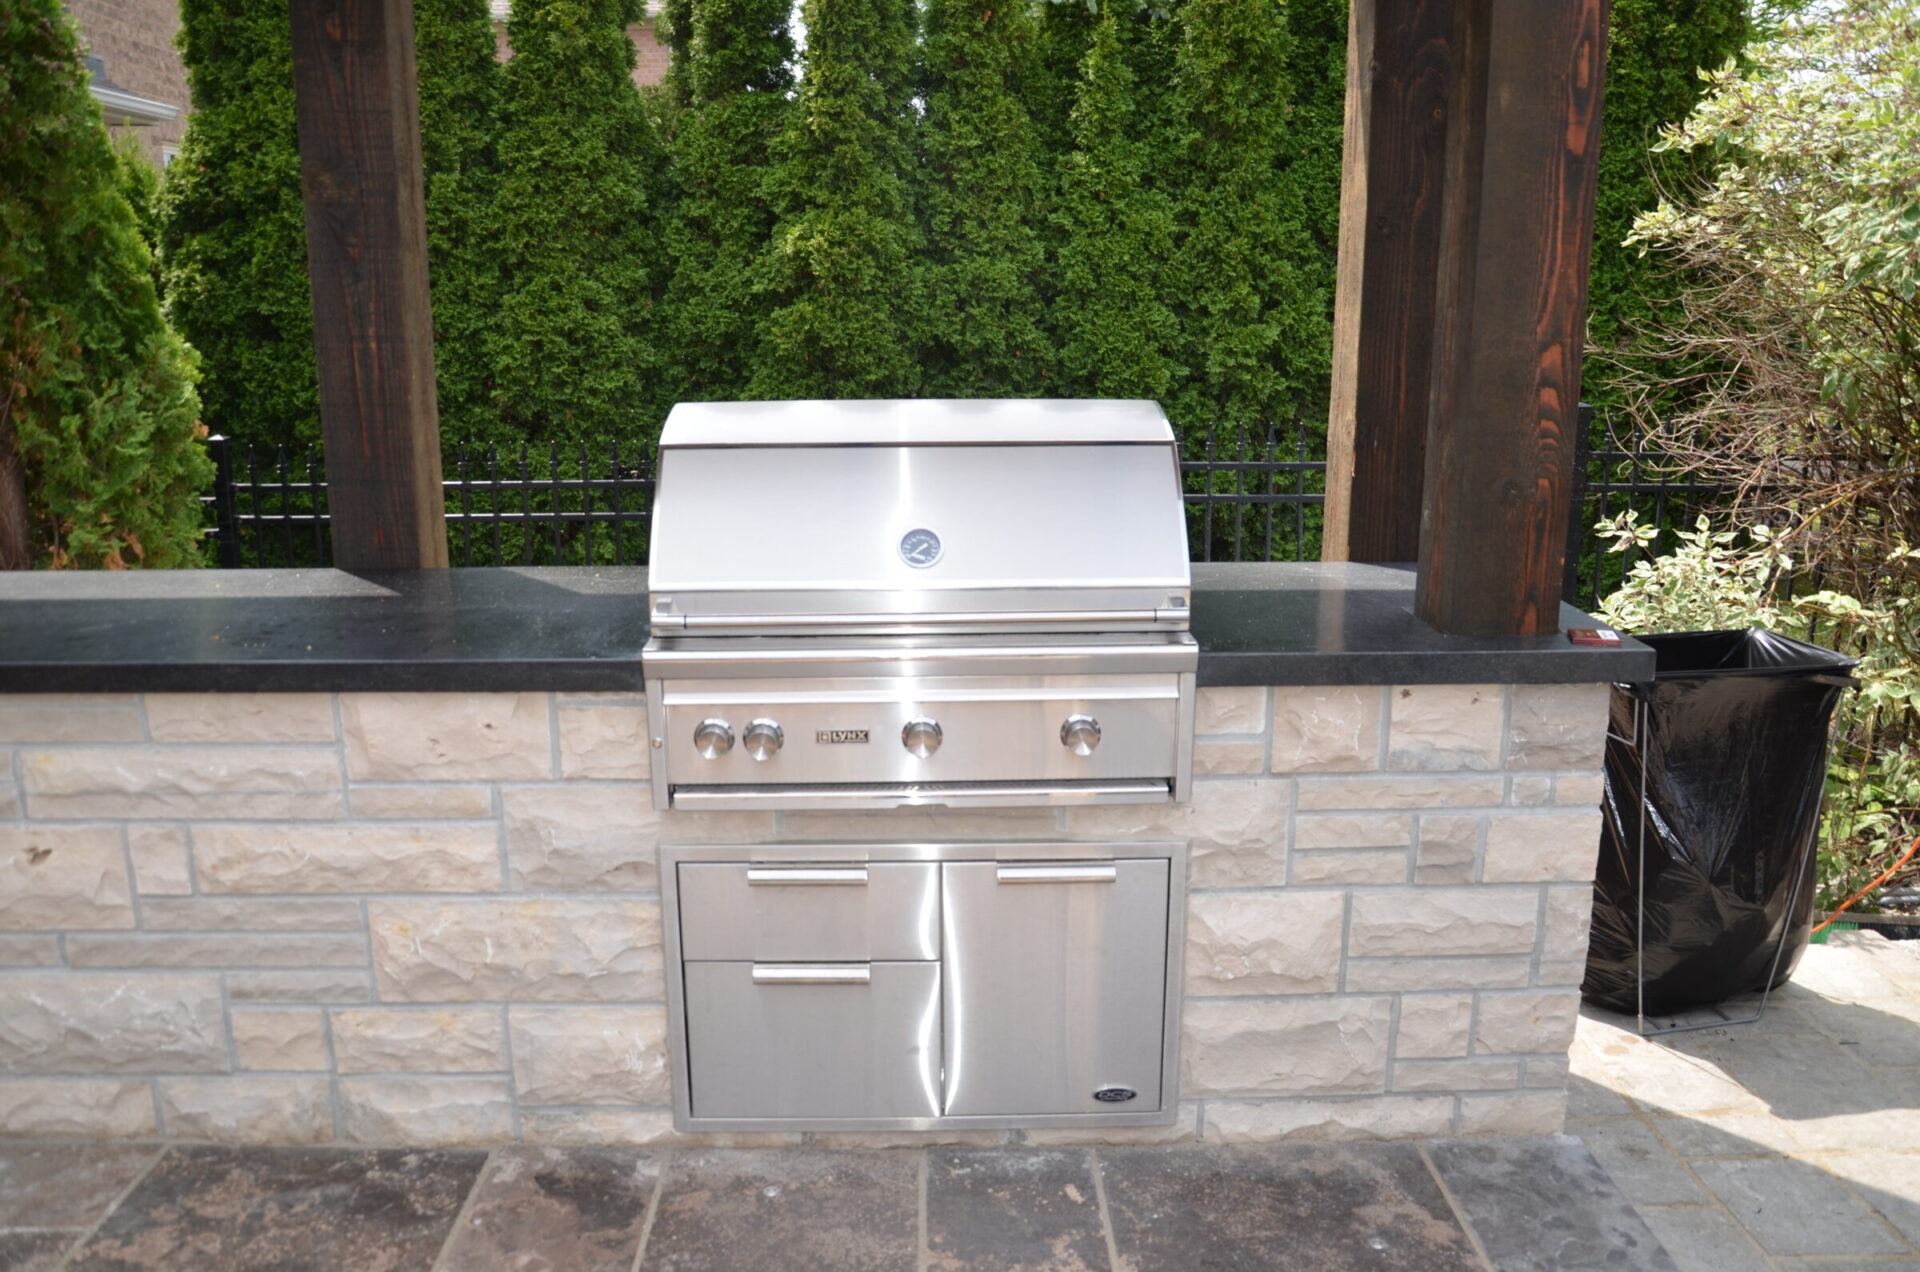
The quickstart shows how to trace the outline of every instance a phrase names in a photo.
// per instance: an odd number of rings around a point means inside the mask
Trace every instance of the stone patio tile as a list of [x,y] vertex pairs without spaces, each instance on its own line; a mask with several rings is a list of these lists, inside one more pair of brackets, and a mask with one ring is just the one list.
[[1787,1122],[1783,1124],[1799,1147],[1796,1151],[1813,1153],[1853,1151],[1865,1147],[1886,1146],[1903,1148],[1920,1144],[1920,1103],[1890,1106],[1880,1110]]
[[1625,1116],[1633,1115],[1634,1109],[1621,1095],[1594,1081],[1575,1073],[1570,1078],[1568,1086],[1568,1115],[1570,1119]]
[[431,1265],[486,1157],[479,1151],[442,1151],[188,1147],[170,1151],[113,1212],[69,1266],[68,1272],[281,1272],[291,1269],[351,1269],[355,1272],[416,1272]]
[[1852,1183],[1859,1194],[1920,1250],[1920,1142],[1910,1140],[1888,1141],[1906,1152],[1872,1151],[1830,1155],[1823,1160],[1830,1172]]
[[1719,1206],[1682,1206],[1672,1207],[1640,1206],[1639,1213],[1681,1272],[1769,1272],[1770,1262],[1735,1220]]
[[905,1151],[829,1152],[798,1150],[712,1150],[674,1155],[667,1168],[641,1267],[648,1272],[767,1272],[778,1269],[831,1269],[835,1272],[893,1272],[914,1268],[917,1248],[920,1154]]
[[1920,1272],[1920,1259],[1868,1260],[1789,1259],[1775,1261],[1774,1266],[1784,1272]]
[[1863,960],[1893,987],[1893,997],[1920,1002],[1920,940],[1891,941],[1875,933],[1861,932],[1834,932],[1825,946],[1810,947],[1806,962],[1841,959]]
[[1686,1158],[1717,1157],[1749,1157],[1773,1153],[1793,1153],[1801,1150],[1789,1124],[1766,1114],[1730,1114],[1710,1117],[1657,1116],[1653,1120],[1654,1128],[1679,1156]]
[[1883,945],[1906,944],[1889,942],[1875,934],[1867,934],[1865,938],[1835,943],[1830,947],[1812,946],[1795,971],[1792,984],[1802,991],[1807,991],[1829,1000],[1870,1004],[1891,999],[1912,998],[1915,993],[1898,971],[1891,976],[1883,975],[1878,965],[1880,950],[1865,948],[1866,941],[1878,941]]
[[1592,1068],[1589,1075],[1614,1090],[1629,1092],[1634,1100],[1647,1108],[1685,1114],[1732,1112],[1765,1112],[1764,1103],[1710,1059],[1684,1053],[1660,1042],[1616,1032],[1589,1046]]
[[1195,1272],[1199,1269],[1416,1269],[1427,1272],[1482,1266],[1416,1148],[1407,1144],[1101,1149],[1100,1158],[1117,1251],[1131,1272]]
[[1764,1103],[1773,1116],[1791,1122],[1838,1117],[1901,1108],[1902,1104],[1876,1074],[1849,1049],[1822,1035],[1777,1036],[1770,1031],[1750,1035],[1739,1050],[1728,1055],[1724,1065],[1729,1076]]
[[15,1228],[88,1228],[98,1221],[112,1202],[155,1160],[157,1149],[114,1144],[9,1144],[0,1140],[0,1230]]
[[1908,1254],[1913,1251],[1845,1185],[1812,1163],[1781,1158],[1752,1160],[1719,1160],[1696,1163],[1695,1172],[1770,1254],[1787,1256]]
[[1647,1226],[1590,1153],[1570,1135],[1543,1139],[1438,1142],[1429,1149],[1437,1168],[1497,1269],[1575,1272],[1586,1269],[1633,1269],[1637,1272],[1674,1272],[1675,1266]]
[[448,1272],[524,1272],[532,1268],[566,1269],[570,1272],[630,1272],[659,1173],[659,1163],[649,1154],[611,1149],[514,1148],[496,1152],[435,1266]]
[[1885,1000],[1870,1004],[1833,1004],[1828,1009],[1810,1014],[1812,1025],[1867,1065],[1878,1067],[1910,1067],[1920,1063],[1920,1002]]
[[1002,1272],[1085,1272],[1108,1267],[1107,1247],[1100,1220],[1090,1154],[1084,1150],[938,1149],[929,1151],[927,1167],[927,1238],[930,1268],[963,1272],[967,1269],[992,1268]]
[[1643,1120],[1635,1119],[1607,1119],[1580,1123],[1571,1128],[1632,1203],[1640,1206],[1705,1203],[1709,1200],[1684,1164]]
[[55,1272],[66,1252],[80,1234],[70,1232],[0,1232],[0,1270],[7,1272]]

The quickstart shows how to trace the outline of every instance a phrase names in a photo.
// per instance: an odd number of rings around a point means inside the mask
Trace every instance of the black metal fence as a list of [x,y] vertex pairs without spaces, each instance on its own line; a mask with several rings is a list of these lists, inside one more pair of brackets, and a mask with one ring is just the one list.
[[[460,446],[448,457],[443,484],[451,561],[457,565],[644,564],[654,488],[653,457],[646,452],[611,448],[603,453],[520,447],[506,453],[495,447]],[[318,448],[275,448],[270,454],[217,436],[209,441],[216,469],[214,492],[205,498],[213,513],[212,551],[223,568],[325,566],[331,561],[326,477]]]
[[[1638,561],[1667,554],[1677,546],[1677,532],[1690,528],[1699,514],[1712,508],[1726,492],[1717,485],[1697,482],[1680,475],[1668,458],[1638,442],[1624,448],[1602,417],[1596,429],[1593,408],[1582,405],[1572,484],[1562,599],[1587,611],[1616,589]],[[1638,524],[1654,533],[1646,543],[1631,542],[1622,552],[1614,552],[1598,526],[1632,511]]]
[[[459,447],[447,459],[444,485],[451,560],[457,565],[644,564],[654,486],[654,458],[647,450]],[[1325,436],[1318,424],[1293,423],[1253,433],[1210,434],[1186,445],[1181,464],[1192,556],[1198,561],[1290,561],[1319,559],[1325,495]],[[1583,414],[1569,520],[1564,598],[1587,609],[1613,589],[1637,559],[1671,550],[1675,534],[1720,493],[1718,488],[1676,478],[1655,454],[1639,449],[1593,444],[1593,428]],[[322,566],[330,563],[326,475],[317,448],[264,450],[216,437],[210,442],[217,478],[206,500],[212,516],[211,553],[221,567]],[[1619,554],[1607,552],[1594,526],[1630,508],[1657,534],[1653,542]]]
[[1295,561],[1318,559],[1320,553],[1326,469],[1324,430],[1298,422],[1224,440],[1212,429],[1202,437],[1195,456],[1181,460],[1181,470],[1188,517],[1190,555],[1197,561]]

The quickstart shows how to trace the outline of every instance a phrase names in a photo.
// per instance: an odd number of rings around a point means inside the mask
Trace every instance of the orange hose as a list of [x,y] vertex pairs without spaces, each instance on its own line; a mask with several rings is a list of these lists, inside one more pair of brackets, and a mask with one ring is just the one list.
[[1920,836],[1916,838],[1900,859],[1874,880],[1851,896],[1824,921],[1812,929],[1810,934],[1817,934],[1829,926],[1854,904],[1890,878],[1910,860],[1920,848]]

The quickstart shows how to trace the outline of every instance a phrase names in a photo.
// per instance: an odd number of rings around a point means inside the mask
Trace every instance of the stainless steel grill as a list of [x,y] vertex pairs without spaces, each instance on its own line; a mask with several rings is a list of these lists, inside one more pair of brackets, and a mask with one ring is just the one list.
[[1189,788],[1196,646],[1188,632],[1190,582],[1176,449],[1165,415],[1151,402],[1014,400],[680,404],[665,424],[651,548],[651,638],[645,651],[655,805],[686,808],[878,808],[917,805],[990,806],[1185,800]]

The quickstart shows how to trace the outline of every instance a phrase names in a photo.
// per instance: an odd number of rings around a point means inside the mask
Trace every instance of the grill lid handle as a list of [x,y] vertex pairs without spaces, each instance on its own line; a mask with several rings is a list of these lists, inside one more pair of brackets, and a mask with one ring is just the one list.
[[846,628],[872,625],[930,627],[997,625],[1150,623],[1183,627],[1190,623],[1190,605],[1125,610],[1040,610],[994,611],[761,614],[675,614],[656,607],[649,620],[653,629],[678,631],[774,628]]

